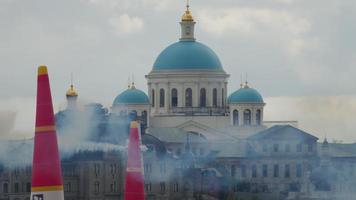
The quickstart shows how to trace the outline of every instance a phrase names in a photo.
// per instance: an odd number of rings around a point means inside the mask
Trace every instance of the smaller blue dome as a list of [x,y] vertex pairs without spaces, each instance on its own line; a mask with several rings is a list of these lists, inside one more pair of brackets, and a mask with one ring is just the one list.
[[114,101],[113,104],[113,105],[124,104],[149,104],[149,99],[147,95],[144,92],[133,87],[131,87],[117,96]]
[[229,104],[238,103],[264,103],[263,99],[260,93],[256,90],[247,86],[243,87],[231,94],[228,98],[228,102]]

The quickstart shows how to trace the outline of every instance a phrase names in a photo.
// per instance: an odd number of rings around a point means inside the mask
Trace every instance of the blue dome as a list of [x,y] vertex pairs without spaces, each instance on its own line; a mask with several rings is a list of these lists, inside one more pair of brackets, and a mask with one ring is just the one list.
[[149,99],[148,97],[143,91],[136,89],[133,87],[134,88],[130,88],[118,95],[115,99],[113,103],[113,105],[124,104],[149,104]]
[[153,66],[153,71],[160,70],[204,70],[223,71],[222,66],[218,57],[213,50],[212,50],[207,46],[201,43],[194,41],[179,41],[169,46],[160,53]]
[[233,103],[264,103],[263,99],[260,93],[256,90],[252,88],[246,86],[242,88],[241,88],[230,95],[228,99],[228,103],[232,104]]

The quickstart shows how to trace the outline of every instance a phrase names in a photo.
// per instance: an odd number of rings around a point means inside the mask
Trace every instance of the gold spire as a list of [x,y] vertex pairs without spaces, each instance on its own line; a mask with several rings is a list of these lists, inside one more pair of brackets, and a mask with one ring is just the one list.
[[190,5],[189,7],[189,0],[187,0],[186,5],[186,10],[182,17],[182,21],[194,21],[194,19],[190,10],[189,9]]
[[78,94],[75,89],[73,85],[74,84],[71,84],[69,89],[67,90],[66,95],[68,97],[74,97],[78,96]]
[[71,84],[69,89],[67,90],[66,95],[68,97],[74,97],[78,96],[78,94],[75,89],[73,85],[73,73],[71,73]]

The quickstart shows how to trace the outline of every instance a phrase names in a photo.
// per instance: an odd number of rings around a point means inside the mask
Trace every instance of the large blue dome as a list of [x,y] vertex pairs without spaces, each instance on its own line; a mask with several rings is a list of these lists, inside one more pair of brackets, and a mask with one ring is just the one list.
[[247,86],[243,87],[231,94],[228,98],[228,103],[232,104],[235,103],[264,103],[263,99],[260,93],[256,90]]
[[213,50],[212,50],[207,46],[201,43],[194,41],[179,41],[169,46],[160,53],[153,66],[153,71],[164,70],[202,70],[219,71],[223,71],[221,63],[218,57]]
[[124,104],[149,104],[149,99],[147,95],[142,91],[134,88],[135,87],[133,87],[126,90],[120,94],[116,97],[113,103],[113,105]]

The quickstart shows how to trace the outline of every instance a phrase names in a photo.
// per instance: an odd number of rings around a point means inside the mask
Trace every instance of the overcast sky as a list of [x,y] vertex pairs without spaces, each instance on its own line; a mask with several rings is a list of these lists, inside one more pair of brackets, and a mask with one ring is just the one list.
[[[298,120],[301,128],[323,139],[325,137],[351,142],[356,142],[356,25],[356,0],[191,0],[191,9],[196,21],[196,39],[208,45],[218,54],[226,72],[231,75],[229,82],[229,93],[239,88],[241,74],[247,74],[250,85],[260,91],[267,103],[265,115],[265,120]],[[149,73],[158,54],[168,45],[178,40],[180,32],[179,20],[185,8],[185,0],[0,0],[0,108],[0,136],[32,137],[33,133],[34,112],[36,85],[36,70],[38,65],[45,64],[49,67],[55,110],[65,107],[65,92],[70,83],[70,73],[74,74],[74,83],[79,92],[80,102],[99,102],[109,107],[116,96],[127,87],[127,78],[133,75],[138,88],[147,91],[145,75]]]

